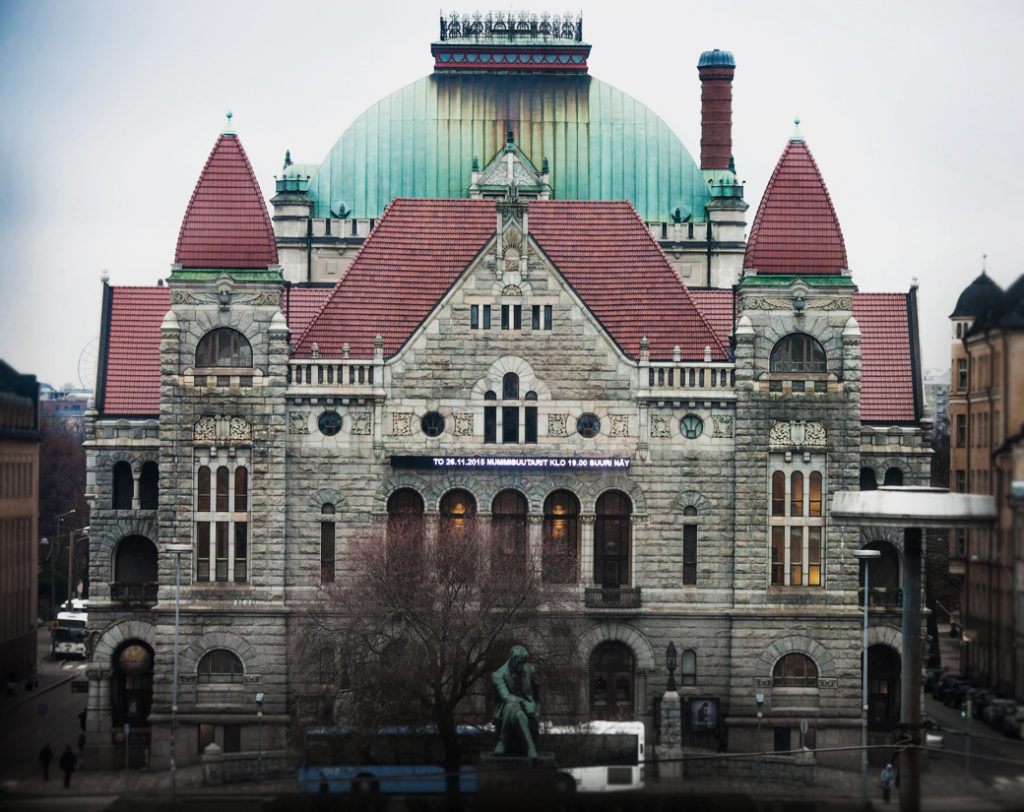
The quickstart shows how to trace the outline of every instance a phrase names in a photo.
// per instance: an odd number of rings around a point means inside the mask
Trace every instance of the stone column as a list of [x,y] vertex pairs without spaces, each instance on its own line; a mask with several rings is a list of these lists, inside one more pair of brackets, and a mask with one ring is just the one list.
[[580,579],[583,586],[594,586],[593,578],[594,558],[593,554],[594,540],[594,528],[596,517],[594,513],[581,513],[580,517],[581,539],[580,561],[581,569]]
[[535,572],[542,573],[543,561],[543,540],[542,536],[543,514],[529,513],[527,531],[527,560]]

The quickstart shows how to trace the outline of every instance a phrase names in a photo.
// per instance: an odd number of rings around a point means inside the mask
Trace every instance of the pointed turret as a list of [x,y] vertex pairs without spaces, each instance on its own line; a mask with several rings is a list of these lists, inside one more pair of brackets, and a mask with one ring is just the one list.
[[[179,234],[174,262],[183,270],[247,271],[247,278],[255,271],[267,271],[272,266],[277,266],[278,258],[273,231],[262,193],[246,154],[231,124],[229,115],[228,124],[216,142],[197,183],[186,211]],[[274,267],[268,272],[274,276],[280,276],[279,268]],[[174,274],[181,274],[177,266]]]
[[743,267],[756,270],[758,274],[840,275],[847,269],[848,264],[844,241],[839,222],[821,174],[798,128],[788,142],[769,182],[752,225]]

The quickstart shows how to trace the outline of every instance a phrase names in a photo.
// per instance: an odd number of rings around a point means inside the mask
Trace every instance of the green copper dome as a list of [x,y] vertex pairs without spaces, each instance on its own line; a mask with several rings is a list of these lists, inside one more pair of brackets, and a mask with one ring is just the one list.
[[475,157],[482,168],[506,145],[507,131],[512,129],[516,145],[536,168],[548,161],[553,200],[629,200],[645,221],[668,222],[678,208],[680,217],[702,222],[711,195],[703,174],[685,147],[660,117],[629,95],[588,75],[454,74],[435,73],[402,88],[369,108],[348,128],[323,160],[308,186],[316,217],[341,216],[376,219],[394,197],[467,198]]

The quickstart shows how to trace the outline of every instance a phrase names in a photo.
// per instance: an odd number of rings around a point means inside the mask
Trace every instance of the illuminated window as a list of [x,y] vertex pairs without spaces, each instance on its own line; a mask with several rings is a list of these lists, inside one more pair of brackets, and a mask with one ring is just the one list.
[[542,580],[549,583],[575,583],[577,579],[577,558],[579,546],[579,502],[573,494],[567,491],[561,490],[548,495],[544,505],[542,565]]
[[819,467],[823,467],[823,460],[813,461],[805,468],[796,462],[785,462],[780,456],[775,462],[780,467],[772,472],[769,482],[770,497],[769,518],[769,583],[774,586],[822,586],[822,555],[824,535],[824,506],[823,478]]

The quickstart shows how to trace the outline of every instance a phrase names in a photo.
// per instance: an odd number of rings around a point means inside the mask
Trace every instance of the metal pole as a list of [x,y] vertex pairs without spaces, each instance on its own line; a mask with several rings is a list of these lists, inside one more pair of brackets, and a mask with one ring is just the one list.
[[757,711],[758,735],[757,748],[758,748],[756,764],[756,777],[759,782],[761,778],[761,762],[762,740],[761,732],[762,710]]
[[73,595],[73,574],[74,536],[74,531],[69,532],[68,545],[68,555],[69,559],[68,566],[68,592],[67,605],[70,612],[71,611]]
[[262,785],[262,718],[263,714],[261,702],[258,712],[258,783]]
[[867,779],[868,757],[868,635],[869,609],[869,571],[868,560],[864,560],[864,608],[863,631],[862,674],[862,735],[861,766],[862,800],[866,810],[868,802],[868,786]]
[[901,755],[900,812],[920,812],[920,802],[921,673],[921,578],[922,532],[920,528],[907,527],[904,531],[904,563],[903,586],[901,689],[901,720],[904,736],[910,740]]
[[172,809],[175,803],[176,783],[176,745],[178,698],[179,666],[178,654],[179,636],[180,588],[180,560],[181,554],[179,550],[176,554],[176,581],[175,604],[174,643],[172,697],[172,719],[170,745],[170,784]]
[[966,700],[966,730],[965,763],[965,777],[969,779],[970,777],[971,738],[971,731],[973,711],[971,700]]

